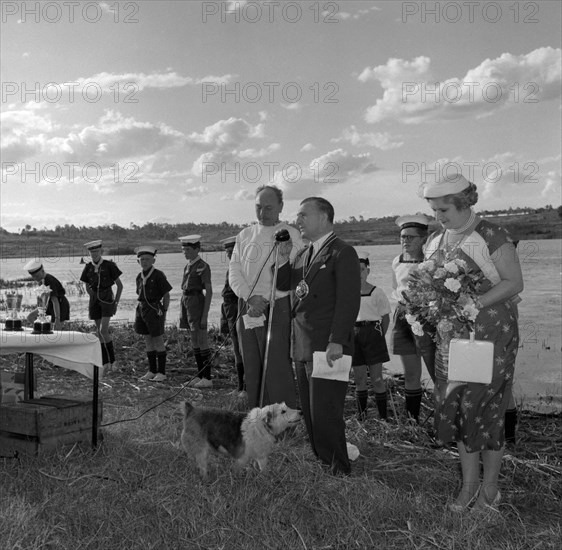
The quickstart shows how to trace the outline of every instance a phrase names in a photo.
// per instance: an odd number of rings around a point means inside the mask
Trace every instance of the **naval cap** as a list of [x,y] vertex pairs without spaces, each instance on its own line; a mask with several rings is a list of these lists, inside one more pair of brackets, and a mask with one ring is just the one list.
[[424,214],[419,212],[413,215],[407,215],[398,217],[395,221],[396,225],[400,226],[400,229],[404,229],[412,227],[427,230],[429,223],[429,218]]
[[150,246],[140,246],[135,249],[135,251],[138,258],[142,255],[149,254],[147,255],[155,256],[157,251],[156,247]]
[[236,240],[236,236],[231,236],[220,241],[224,248],[226,249],[230,247],[234,247]]
[[96,240],[85,243],[84,246],[87,250],[93,250],[100,249],[102,246],[102,240]]
[[182,247],[195,245],[199,243],[201,239],[201,235],[186,235],[188,236],[179,237],[180,242]]
[[43,268],[42,263],[38,260],[32,260],[25,264],[24,269],[25,270],[31,275],[37,272]]

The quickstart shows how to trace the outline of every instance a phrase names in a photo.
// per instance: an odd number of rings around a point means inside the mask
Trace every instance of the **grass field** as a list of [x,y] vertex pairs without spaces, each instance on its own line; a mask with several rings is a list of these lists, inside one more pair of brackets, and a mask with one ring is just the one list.
[[[183,400],[236,409],[240,405],[229,393],[235,386],[235,375],[228,346],[218,353],[214,388],[204,392],[182,386],[196,370],[183,334],[173,329],[168,332],[169,382],[157,384],[137,382],[146,369],[142,341],[126,326],[113,331],[122,370],[104,377],[99,387],[104,409],[103,441],[94,452],[87,446],[64,447],[52,454],[38,457],[4,456],[0,460],[0,548],[7,549],[310,549],[558,549],[561,541],[562,455],[561,417],[520,412],[517,446],[506,450],[500,484],[504,500],[497,513],[454,515],[445,508],[460,488],[460,467],[456,451],[437,448],[428,432],[432,422],[430,395],[424,397],[422,426],[409,426],[403,415],[403,385],[398,377],[389,377],[391,421],[381,423],[373,407],[364,423],[357,422],[351,384],[346,409],[347,438],[362,452],[348,478],[333,478],[311,453],[303,426],[279,440],[266,471],[260,474],[251,469],[235,475],[227,458],[213,459],[209,482],[201,482],[194,466],[177,445],[182,424],[178,404]],[[88,395],[92,382],[74,372],[52,367],[40,360],[37,364],[38,394]],[[0,368],[23,369],[23,357],[1,357]],[[214,334],[215,347],[223,340]]]

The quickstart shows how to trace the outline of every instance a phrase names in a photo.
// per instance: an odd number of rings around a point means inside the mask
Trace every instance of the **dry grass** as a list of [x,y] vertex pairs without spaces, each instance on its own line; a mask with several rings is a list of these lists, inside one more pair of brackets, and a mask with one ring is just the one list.
[[[234,368],[217,368],[214,389],[204,393],[181,386],[192,370],[182,368],[187,351],[177,330],[169,334],[171,382],[141,385],[135,379],[145,371],[142,349],[132,331],[124,328],[115,333],[124,370],[105,379],[101,387],[104,409],[104,441],[94,453],[87,447],[62,447],[57,453],[42,457],[3,458],[0,462],[0,545],[2,549],[257,549],[483,549],[557,549],[562,535],[560,509],[562,472],[560,418],[523,414],[519,428],[520,443],[505,457],[500,485],[505,498],[498,514],[486,516],[453,516],[444,506],[460,487],[459,464],[456,452],[436,448],[427,432],[431,419],[422,427],[411,427],[402,418],[403,398],[401,382],[389,379],[396,415],[389,423],[380,422],[374,410],[363,424],[354,419],[355,406],[351,390],[347,404],[347,439],[362,451],[349,478],[333,478],[311,454],[303,426],[281,439],[266,470],[262,475],[251,469],[234,475],[228,458],[215,457],[208,484],[200,481],[195,468],[177,446],[180,429],[179,401],[186,399],[231,408],[238,406],[227,393],[234,387]],[[88,393],[90,383],[79,374],[38,364],[39,393]],[[134,421],[112,423],[133,418],[167,398],[171,399]],[[425,399],[424,418],[430,416],[429,399]],[[224,350],[221,362],[229,357]]]

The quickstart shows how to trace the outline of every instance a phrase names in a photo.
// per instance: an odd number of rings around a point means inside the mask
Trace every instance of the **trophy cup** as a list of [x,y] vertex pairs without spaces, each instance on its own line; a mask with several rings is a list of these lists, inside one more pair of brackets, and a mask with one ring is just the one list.
[[37,302],[38,316],[33,325],[33,334],[52,334],[51,323],[46,317],[46,311],[50,297],[51,289],[43,284],[38,287],[35,290],[37,297]]
[[7,305],[8,313],[5,323],[5,331],[22,331],[22,321],[20,317],[20,311],[22,302],[23,294],[10,293],[6,295],[6,301]]

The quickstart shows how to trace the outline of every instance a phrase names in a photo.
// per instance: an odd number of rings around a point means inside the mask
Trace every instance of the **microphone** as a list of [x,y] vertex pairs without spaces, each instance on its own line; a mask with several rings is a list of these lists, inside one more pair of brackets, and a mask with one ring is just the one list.
[[277,231],[276,231],[274,235],[274,237],[276,242],[285,242],[290,240],[291,238],[289,231],[286,229],[281,229]]

